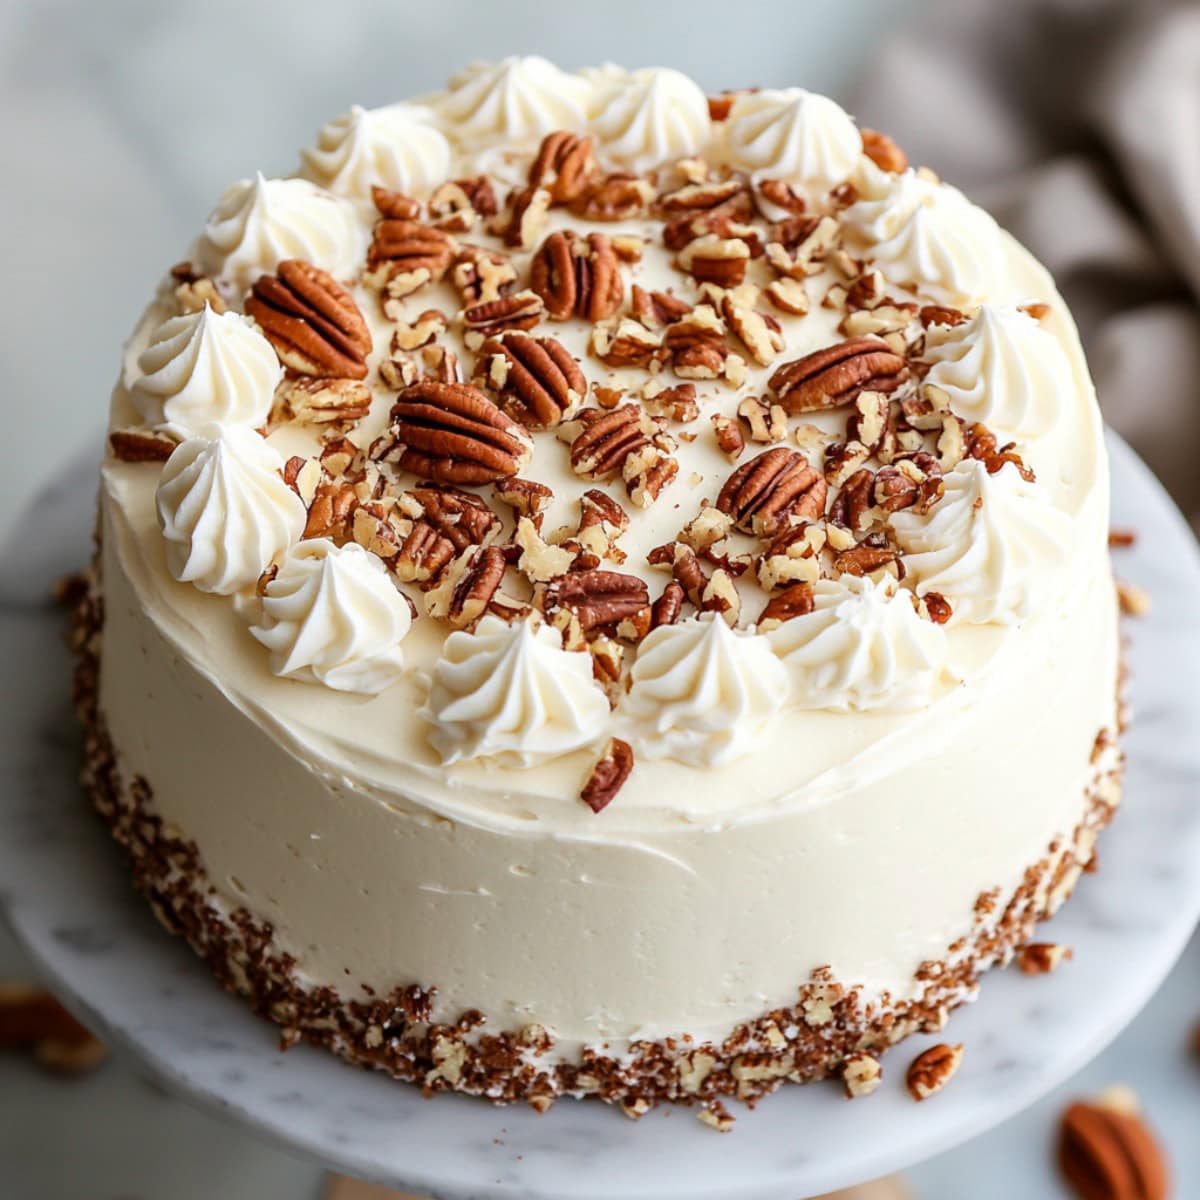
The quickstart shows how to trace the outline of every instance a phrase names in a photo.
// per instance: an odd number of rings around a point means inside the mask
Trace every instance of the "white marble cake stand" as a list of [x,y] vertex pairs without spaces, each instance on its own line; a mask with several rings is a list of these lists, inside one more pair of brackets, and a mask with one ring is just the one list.
[[[871,1099],[848,1104],[834,1085],[787,1089],[739,1118],[732,1136],[717,1136],[684,1110],[661,1109],[634,1125],[606,1106],[563,1102],[542,1118],[523,1106],[504,1109],[449,1095],[426,1102],[415,1089],[349,1067],[313,1049],[279,1053],[274,1030],[218,989],[187,947],[164,934],[131,888],[109,835],[88,812],[74,782],[78,738],[68,710],[63,620],[46,598],[52,580],[84,561],[91,522],[92,472],[83,466],[40,496],[0,560],[0,782],[0,902],[15,931],[70,1005],[114,1042],[136,1053],[161,1080],[332,1166],[442,1200],[506,1197],[601,1200],[686,1196],[693,1200],[795,1200],[897,1169],[948,1148],[1005,1119],[1064,1079],[1100,1050],[1142,1006],[1175,961],[1200,913],[1200,562],[1193,537],[1148,470],[1114,438],[1115,525],[1138,530],[1137,547],[1118,552],[1118,572],[1151,590],[1155,609],[1130,628],[1134,724],[1129,736],[1126,804],[1100,844],[1101,867],[1049,927],[1047,937],[1073,945],[1076,957],[1051,977],[1027,978],[1012,970],[988,978],[980,1001],[953,1016],[949,1036],[966,1044],[964,1067],[944,1094],[921,1106],[906,1098],[902,1068],[932,1037],[913,1039],[885,1060],[885,1083]],[[1038,697],[1030,696],[1030,720],[1038,720]]]

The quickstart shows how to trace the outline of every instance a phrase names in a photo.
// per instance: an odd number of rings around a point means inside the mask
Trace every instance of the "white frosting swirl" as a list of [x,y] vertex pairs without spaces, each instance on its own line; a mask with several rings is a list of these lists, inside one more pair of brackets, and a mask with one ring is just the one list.
[[965,459],[946,475],[944,496],[924,515],[905,509],[892,516],[892,528],[904,552],[906,572],[921,596],[931,591],[945,595],[952,602],[954,622],[1012,624],[1031,616],[1040,606],[1068,555],[1072,537],[1071,520],[1047,500],[1040,484],[1026,482],[1015,465],[1007,463],[994,475],[978,460]]
[[158,519],[164,535],[167,566],[175,579],[194,584],[200,591],[228,595],[253,585],[265,569],[302,534],[307,518],[304,504],[281,477],[282,458],[258,433],[246,426],[209,426],[180,444],[165,463],[155,496]]
[[273,347],[250,320],[234,312],[218,314],[206,303],[202,310],[168,319],[154,330],[148,344],[138,357],[138,367],[143,373],[130,388],[131,399],[144,419],[151,425],[169,424],[191,432],[209,423],[260,425],[267,420],[283,370]]
[[428,191],[450,175],[451,148],[444,134],[432,124],[433,113],[421,105],[400,103],[369,111],[355,104],[349,111],[324,125],[318,133],[316,146],[301,151],[304,176],[331,191],[369,201],[373,185],[416,196]]
[[983,305],[971,319],[957,326],[932,325],[927,331],[923,359],[931,365],[925,381],[947,392],[952,412],[969,422],[983,422],[1004,440],[1026,438],[1044,434],[1055,424],[1073,387],[1069,366],[1059,342],[1034,319],[1014,306]]
[[899,284],[916,284],[923,296],[951,305],[967,305],[1004,294],[1007,289],[999,227],[990,215],[967,200],[959,190],[910,169],[896,176],[882,171],[865,160],[859,178],[861,199],[843,213],[843,227],[858,238],[866,253],[888,278]]
[[244,291],[260,274],[273,270],[280,261],[294,257],[316,264],[340,280],[354,276],[363,255],[365,232],[351,201],[323,190],[306,179],[266,179],[260,172],[251,180],[242,180],[228,188],[209,217],[197,252],[202,269]]
[[639,172],[672,160],[697,154],[706,149],[710,139],[712,126],[706,95],[698,85],[686,75],[668,68],[646,68],[619,75],[608,71],[605,77],[597,76],[596,111],[590,126],[604,157]]
[[582,129],[586,122],[592,86],[579,76],[568,74],[539,56],[511,57],[497,63],[475,62],[451,78],[444,95],[431,102],[448,135],[455,140],[481,142],[532,143],[556,129]]
[[265,589],[260,622],[251,628],[252,635],[271,651],[271,670],[278,676],[321,684],[339,691],[375,694],[397,682],[403,670],[402,642],[413,624],[409,602],[397,588],[380,560],[353,542],[340,547],[324,538],[304,540],[293,548]]
[[851,117],[831,99],[798,88],[747,93],[736,97],[724,127],[728,155],[733,164],[754,172],[787,177],[816,191],[825,191],[846,179],[854,170],[862,154],[862,139]]
[[529,620],[511,624],[487,614],[472,632],[452,632],[434,668],[428,702],[421,714],[431,725],[428,740],[446,764],[462,760],[485,759],[527,766],[594,744],[601,738],[609,717],[608,699],[593,678],[590,654],[564,650],[560,635],[549,626]]
[[765,726],[782,705],[788,690],[788,675],[763,636],[732,630],[720,617],[704,617],[659,627],[642,640],[631,674],[631,687],[622,705],[632,739],[647,759],[672,758],[688,764],[719,765],[750,751]]
[[791,675],[793,687],[790,704],[801,709],[862,710],[878,709],[895,710],[922,707],[929,702],[945,668],[947,647],[944,629],[917,614],[911,593],[897,590],[893,582],[844,575],[837,581],[821,579],[813,586],[814,610],[787,621],[765,636]]

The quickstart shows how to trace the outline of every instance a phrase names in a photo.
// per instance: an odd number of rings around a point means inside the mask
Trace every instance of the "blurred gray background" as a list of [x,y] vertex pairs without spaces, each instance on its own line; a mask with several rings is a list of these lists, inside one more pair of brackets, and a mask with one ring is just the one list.
[[[453,69],[474,58],[535,51],[571,67],[608,60],[678,66],[709,88],[797,84],[832,94],[997,212],[1051,266],[1079,316],[1107,415],[1147,457],[1190,512],[1200,503],[1200,325],[1194,300],[1200,289],[1200,8],[1147,0],[751,0],[693,3],[400,0],[165,3],[161,0],[0,0],[0,102],[4,151],[0,209],[0,353],[6,372],[8,448],[0,478],[0,537],[13,528],[35,490],[99,437],[119,346],[162,271],[179,257],[225,184],[250,172],[287,173],[320,124],[352,103],[380,104],[439,86]],[[18,1200],[316,1200],[318,1171],[150,1088],[129,1064],[116,1063],[77,1085],[44,1078],[25,1062],[0,1058],[0,1195]],[[1180,1049],[1189,1021],[1200,1014],[1200,947],[1195,946],[1149,1011],[1082,1077],[1009,1125],[912,1173],[917,1200],[1052,1200],[1063,1195],[1049,1165],[1048,1145],[1061,1100],[1121,1079],[1134,1083],[1173,1142],[1180,1173],[1200,1189],[1200,1147],[1186,1135],[1200,1109],[1200,1074]],[[18,951],[0,933],[0,978],[28,973]]]

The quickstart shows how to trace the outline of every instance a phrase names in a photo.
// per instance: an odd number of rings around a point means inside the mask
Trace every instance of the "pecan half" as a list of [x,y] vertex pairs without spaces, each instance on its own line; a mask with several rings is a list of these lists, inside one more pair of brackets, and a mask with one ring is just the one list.
[[1059,1126],[1058,1159],[1061,1171],[1082,1200],[1165,1200],[1171,1189],[1165,1154],[1146,1124],[1134,1113],[1095,1103],[1073,1103],[1064,1113]]
[[529,429],[544,429],[556,425],[576,409],[586,394],[587,382],[577,362],[554,337],[535,337],[523,332],[510,332],[484,342],[476,366],[476,380],[495,390],[505,411]]
[[260,276],[245,303],[245,313],[256,321],[277,352],[281,362],[301,374],[362,379],[367,375],[366,358],[373,344],[366,322],[349,292],[328,273],[302,260],[288,259],[278,264],[277,274]]
[[593,768],[581,792],[581,799],[595,813],[599,813],[611,802],[628,778],[633,768],[634,758],[631,746],[621,739],[613,737],[609,741],[604,752]]
[[866,337],[850,339],[816,351],[782,366],[770,377],[769,386],[790,414],[811,412],[840,406],[852,402],[864,389],[887,393],[898,386],[907,371],[906,359],[879,339]]
[[477,389],[469,385],[424,380],[402,390],[392,409],[390,427],[370,448],[371,459],[398,463],[401,468],[440,483],[481,484],[518,474],[533,452],[527,433]]
[[648,618],[649,595],[647,586],[640,578],[603,568],[572,572],[541,586],[535,598],[542,611],[549,614],[564,608],[574,616],[583,632],[618,625],[625,621],[638,618],[645,610]]
[[626,404],[607,412],[596,409],[584,409],[576,417],[580,427],[570,444],[570,461],[575,473],[589,479],[603,479],[620,470],[628,456],[646,446],[657,431],[654,421],[638,405]]
[[395,299],[410,294],[428,283],[437,282],[444,276],[455,256],[456,248],[453,238],[444,231],[414,220],[385,217],[376,224],[367,258],[368,276],[372,282],[386,284],[390,295]]
[[530,169],[528,180],[530,187],[547,189],[553,204],[568,204],[579,199],[588,189],[595,166],[592,138],[561,130],[547,134],[541,144]]
[[527,289],[469,307],[460,314],[466,345],[473,350],[478,350],[485,340],[502,332],[517,330],[524,331],[533,328],[542,317],[544,310],[543,302],[537,294]]
[[578,316],[593,322],[601,321],[614,314],[621,305],[624,295],[624,284],[617,257],[610,238],[601,234],[589,234],[585,239],[571,231],[557,231],[546,238],[536,253],[531,264],[530,286],[543,300],[547,315],[556,321]]
[[800,520],[815,520],[823,514],[828,488],[820,472],[811,466],[801,453],[782,447],[773,447],[738,467],[728,479],[717,498],[716,505],[720,511],[730,514],[739,529],[758,536],[773,537],[788,524]]
[[906,1086],[913,1099],[919,1101],[927,1099],[941,1090],[958,1069],[963,1057],[963,1045],[938,1044],[921,1053],[910,1065],[906,1074]]

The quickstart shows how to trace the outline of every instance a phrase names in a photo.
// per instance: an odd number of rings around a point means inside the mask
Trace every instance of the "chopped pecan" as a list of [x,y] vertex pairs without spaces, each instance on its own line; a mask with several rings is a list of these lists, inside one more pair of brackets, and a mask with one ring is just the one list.
[[476,350],[489,338],[503,332],[518,330],[524,331],[533,328],[542,317],[544,310],[543,302],[535,292],[524,290],[486,302],[468,307],[459,314],[464,331],[464,339],[469,349]]
[[649,291],[636,284],[632,287],[630,310],[633,316],[649,329],[660,329],[680,319],[692,311],[692,306],[685,301],[666,292],[658,291]]
[[392,561],[392,567],[400,581],[426,584],[437,579],[443,571],[455,558],[455,548],[453,543],[423,520],[414,521],[401,542],[398,552]]
[[725,325],[712,307],[703,304],[666,328],[662,336],[662,347],[670,357],[672,369],[677,376],[687,379],[714,379],[725,377],[736,385],[744,379],[745,361],[738,355],[733,354],[724,340]]
[[590,221],[605,222],[626,221],[645,215],[654,197],[653,185],[646,180],[636,175],[617,173],[605,177],[592,185],[571,206],[571,211],[576,215]]
[[1016,443],[1008,443],[1003,446],[998,446],[996,437],[986,426],[976,423],[970,430],[965,442],[964,455],[983,462],[989,474],[996,474],[1007,464],[1012,464],[1027,482],[1036,482],[1036,477],[1032,469],[1026,466],[1023,460],[1014,447]]
[[428,284],[440,281],[449,268],[456,254],[456,245],[452,237],[444,231],[411,219],[386,217],[376,224],[367,258],[368,279],[373,283],[386,285],[389,297],[399,300]]
[[923,609],[923,615],[935,624],[945,624],[949,621],[953,614],[952,606],[945,596],[936,592],[927,592],[920,600],[920,604]]
[[621,556],[617,561],[623,560],[624,554],[617,549],[616,542],[629,525],[629,516],[618,502],[606,493],[598,489],[589,489],[580,498],[580,518],[575,540],[586,551],[592,554],[599,560]]
[[362,379],[367,375],[366,358],[373,345],[368,327],[351,294],[328,273],[302,260],[290,259],[279,263],[276,275],[262,275],[255,282],[245,304],[245,313],[255,319],[283,363],[301,374]]
[[381,217],[400,220],[417,220],[421,217],[422,207],[418,201],[404,194],[386,189],[378,185],[373,185],[371,190],[374,204]]
[[809,301],[804,281],[784,276],[771,281],[764,289],[764,293],[772,304],[778,309],[791,315],[803,316],[809,312]]
[[528,516],[538,522],[555,494],[550,487],[535,481],[517,478],[507,478],[494,483],[493,492],[497,500],[509,507],[519,516]]
[[721,511],[732,515],[738,528],[758,536],[773,537],[788,524],[801,520],[815,520],[823,514],[828,487],[820,473],[809,464],[802,454],[784,447],[775,447],[764,452],[736,469],[721,490],[715,503]]
[[787,415],[781,405],[769,404],[764,400],[748,395],[739,403],[738,414],[746,423],[749,428],[751,441],[762,443],[775,443],[785,440],[788,432]]
[[566,574],[572,568],[576,555],[569,547],[548,544],[541,536],[536,524],[532,518],[523,516],[518,519],[514,541],[521,552],[516,566],[531,583],[544,583]]
[[599,360],[612,367],[637,367],[649,368],[661,362],[670,353],[663,348],[662,336],[648,329],[635,319],[624,317],[614,325],[607,322],[594,326],[589,343],[590,350]]
[[0,988],[0,1050],[32,1050],[34,1060],[42,1067],[65,1074],[81,1074],[98,1066],[107,1058],[108,1050],[90,1031],[76,1020],[48,991],[24,983],[1,983]]
[[666,584],[663,592],[653,604],[651,612],[651,628],[657,628],[662,625],[674,624],[680,617],[686,596],[683,586],[677,580],[673,579]]
[[548,615],[565,608],[573,615],[584,633],[601,628],[618,626],[623,622],[634,619],[649,611],[649,594],[645,583],[635,576],[604,569],[594,569],[573,572],[540,586],[534,601]]
[[945,1044],[939,1044],[923,1052],[910,1065],[906,1074],[906,1087],[914,1100],[923,1101],[941,1090],[958,1069],[963,1057],[963,1045],[952,1046]]
[[[872,471],[860,466],[855,469],[856,464],[866,460],[865,453],[846,460],[845,478],[836,478],[834,485],[840,488],[830,508],[829,519],[833,523],[855,532],[862,532],[871,521],[874,496],[873,486],[874,478]],[[827,481],[832,478],[827,466]],[[835,444],[831,450],[845,444]]]
[[695,420],[699,414],[695,384],[687,383],[668,387],[656,379],[652,379],[642,388],[642,399],[647,412],[654,416],[662,417],[685,424]]
[[348,378],[315,378],[307,376],[284,378],[277,392],[277,404],[289,419],[302,423],[331,425],[336,424],[348,425],[359,420],[369,412],[372,396],[371,388],[361,380]]
[[904,572],[900,553],[891,547],[873,544],[872,538],[868,538],[852,548],[838,552],[834,559],[834,569],[839,574],[846,574],[857,577],[873,577],[880,571],[902,579]]
[[1077,1102],[1066,1108],[1059,1125],[1058,1158],[1060,1170],[1082,1200],[1166,1200],[1170,1192],[1170,1179],[1165,1156],[1153,1133],[1137,1113],[1130,1108],[1102,1102]]
[[1056,970],[1062,962],[1072,957],[1072,951],[1070,947],[1059,943],[1031,942],[1020,948],[1017,954],[1017,965],[1022,973],[1032,975],[1048,974]]
[[680,251],[677,257],[677,265],[699,282],[709,282],[725,288],[735,288],[743,282],[751,254],[751,247],[745,240],[736,237],[724,238],[714,233],[708,233],[688,242]]
[[736,418],[721,414],[713,414],[711,418],[717,442],[720,449],[731,461],[735,461],[741,454],[745,447],[745,437],[740,423]]
[[394,354],[416,350],[428,345],[447,329],[449,323],[444,313],[435,309],[426,309],[415,318],[398,321],[393,332],[391,351]]
[[450,540],[456,552],[469,546],[485,544],[493,540],[500,530],[500,519],[481,496],[452,487],[427,485],[412,489],[400,498],[400,509],[409,517],[423,520],[443,536]]
[[758,618],[757,625],[760,631],[764,631],[793,618],[810,613],[814,608],[814,596],[812,583],[804,581],[791,584],[769,599]]
[[687,599],[695,605],[699,606],[709,582],[708,577],[695,550],[681,541],[675,541],[655,548],[648,553],[647,560],[652,566],[665,567],[671,571],[674,581],[680,585]]
[[456,628],[467,628],[486,612],[502,581],[507,566],[504,553],[499,547],[468,547],[448,564],[434,585],[425,594],[426,609],[430,616],[446,619]]
[[547,315],[553,320],[564,320],[575,315],[596,323],[614,314],[621,305],[624,294],[624,283],[611,239],[605,235],[592,233],[583,238],[569,230],[552,233],[542,244],[531,262],[531,287],[543,300]]
[[530,429],[544,429],[556,425],[576,409],[586,394],[587,382],[577,362],[554,337],[536,337],[520,332],[510,332],[484,342],[476,366],[476,382],[485,384],[497,393],[501,406],[509,415]]
[[476,388],[463,384],[421,381],[403,390],[392,408],[390,428],[370,447],[371,459],[398,463],[402,469],[438,482],[479,485],[517,474],[531,457],[532,449],[527,433]]
[[906,154],[891,137],[875,130],[864,128],[861,133],[864,154],[882,170],[897,174],[901,173],[908,167],[908,159]]
[[859,442],[833,442],[826,446],[824,456],[824,473],[827,483],[834,487],[844,487],[852,477],[859,473],[860,469],[870,456],[870,449]]
[[758,557],[755,564],[755,575],[761,587],[768,592],[795,583],[815,583],[820,574],[820,552],[825,547],[827,538],[825,530],[815,523],[803,522],[783,529]]
[[165,462],[171,455],[178,444],[175,438],[163,433],[140,429],[119,429],[109,434],[109,444],[114,457],[121,461],[130,463],[153,462]]
[[357,497],[353,487],[347,483],[325,482],[319,486],[309,507],[306,525],[302,537],[307,538],[329,538],[340,545],[351,538],[351,523],[357,503]]
[[633,750],[627,742],[615,737],[609,739],[603,754],[593,767],[581,793],[581,799],[595,813],[599,813],[610,803],[627,780],[632,770],[634,762]]
[[451,273],[452,282],[459,291],[465,304],[470,307],[488,303],[500,299],[518,279],[518,273],[508,257],[501,252],[473,245],[465,245],[458,251]]
[[199,312],[207,305],[217,314],[223,313],[227,307],[213,280],[209,277],[200,273],[190,261],[184,261],[173,266],[170,271],[171,278],[175,281],[174,296],[181,313],[190,313]]
[[659,203],[665,214],[671,218],[664,227],[663,242],[668,249],[679,253],[692,241],[710,235],[721,239],[739,238],[744,240],[751,258],[762,252],[757,232],[749,222],[755,210],[748,187],[742,179],[732,178],[724,181],[704,181],[693,183],[661,198]]
[[559,130],[546,135],[531,166],[528,179],[530,187],[548,190],[552,204],[568,204],[580,199],[588,189],[595,167],[592,137]]
[[944,306],[926,305],[919,309],[918,318],[923,327],[927,328],[933,325],[959,326],[968,320],[967,314],[960,309]]
[[551,202],[550,192],[540,187],[527,187],[511,194],[505,215],[498,223],[495,231],[502,236],[507,245],[527,249],[533,244],[545,226]]
[[853,338],[813,352],[780,367],[770,378],[769,386],[786,410],[792,414],[816,411],[850,403],[864,390],[889,392],[899,385],[907,370],[906,359],[875,338]]
[[766,215],[773,218],[776,212],[780,211],[793,215],[803,214],[806,210],[807,206],[804,196],[787,180],[779,178],[763,178],[756,183],[756,194],[759,201],[759,207],[763,209]]
[[828,216],[797,216],[786,219],[775,226],[765,250],[766,259],[774,269],[782,275],[800,281],[820,270],[820,265],[837,247],[840,236],[840,228],[836,220]]
[[626,456],[622,465],[622,476],[625,482],[628,495],[634,504],[641,508],[648,508],[678,475],[678,461],[664,448],[654,442],[649,442]]
[[757,363],[764,366],[770,365],[784,349],[785,343],[779,322],[775,317],[757,310],[754,306],[757,296],[757,288],[740,288],[735,290],[723,292],[719,298],[720,311],[727,325],[745,346]]

